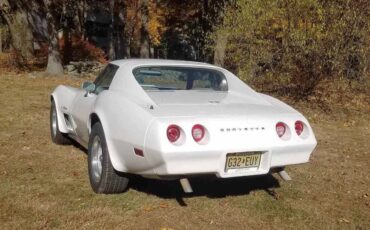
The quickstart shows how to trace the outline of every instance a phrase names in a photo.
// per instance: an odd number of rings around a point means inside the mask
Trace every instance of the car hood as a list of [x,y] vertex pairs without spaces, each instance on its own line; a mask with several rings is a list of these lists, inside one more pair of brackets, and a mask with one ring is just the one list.
[[256,116],[265,116],[288,114],[293,114],[297,112],[289,106],[275,99],[271,100],[271,98],[269,97],[255,92],[247,94],[242,94],[234,92],[202,91],[187,91],[148,91],[147,94],[156,104],[152,110],[152,114],[158,117],[185,116],[237,116],[243,115]]

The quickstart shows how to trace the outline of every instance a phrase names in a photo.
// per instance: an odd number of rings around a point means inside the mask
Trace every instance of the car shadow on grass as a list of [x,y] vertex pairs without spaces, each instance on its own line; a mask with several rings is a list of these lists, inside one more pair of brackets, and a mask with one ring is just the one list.
[[[205,176],[189,178],[189,180],[193,189],[193,193],[184,193],[184,192],[178,180],[164,180],[148,179],[138,176],[130,175],[130,189],[132,189],[159,197],[165,199],[176,199],[180,206],[188,206],[182,198],[205,196],[209,198],[223,198],[229,196],[238,196],[247,195],[254,191],[263,190],[273,198],[278,200],[278,196],[274,189],[280,187],[279,181],[271,174],[265,174],[267,175],[257,176],[219,179],[214,176]],[[72,144],[77,148],[86,154],[88,154],[86,149],[72,139]]]
[[204,177],[190,178],[189,180],[193,189],[193,193],[184,193],[178,180],[161,180],[147,179],[139,177],[131,177],[130,188],[138,191],[157,196],[164,199],[176,199],[180,206],[187,206],[183,199],[183,198],[203,196],[210,198],[223,198],[229,196],[238,196],[247,195],[254,191],[263,190],[275,199],[277,199],[277,195],[274,189],[281,187],[279,182],[271,173],[266,175],[260,176],[236,178],[220,179],[210,176]]

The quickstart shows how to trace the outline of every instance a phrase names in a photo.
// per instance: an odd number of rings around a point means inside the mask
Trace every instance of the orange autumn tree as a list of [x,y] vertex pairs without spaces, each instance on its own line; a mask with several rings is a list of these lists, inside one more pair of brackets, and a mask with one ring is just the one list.
[[159,46],[161,44],[161,40],[164,32],[165,32],[167,28],[166,25],[165,11],[158,2],[154,0],[150,0],[148,5],[149,11],[149,15],[148,30],[151,44],[155,46]]
[[[148,36],[148,47],[147,47],[150,51],[150,57],[155,57],[153,52],[161,43],[162,36],[166,29],[165,24],[165,15],[161,6],[157,1],[151,0],[146,2],[142,1],[138,1],[128,0],[125,6],[125,16],[126,20],[125,29],[125,34],[128,39],[129,37],[129,44],[131,56],[136,57],[140,56],[140,49],[143,44],[141,44],[145,35],[142,30],[144,29]],[[147,19],[143,21],[143,17],[147,17]]]

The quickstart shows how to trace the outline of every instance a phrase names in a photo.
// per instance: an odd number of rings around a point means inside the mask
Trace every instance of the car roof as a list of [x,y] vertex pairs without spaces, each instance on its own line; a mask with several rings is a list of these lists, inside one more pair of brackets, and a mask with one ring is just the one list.
[[131,68],[131,69],[139,66],[150,65],[162,65],[177,66],[175,65],[184,66],[205,67],[217,68],[221,68],[216,66],[206,63],[191,61],[177,60],[157,59],[124,59],[120,60],[116,60],[111,62],[110,63],[118,66],[127,68]]

